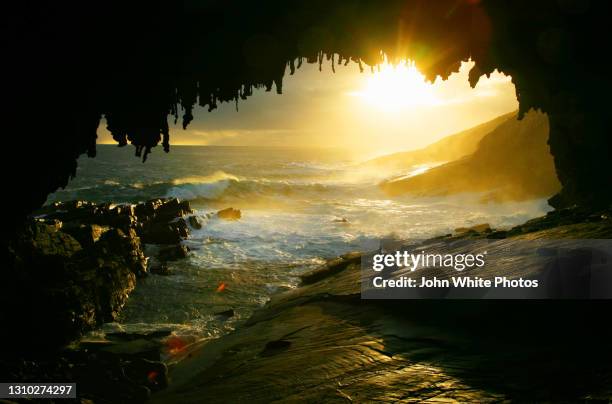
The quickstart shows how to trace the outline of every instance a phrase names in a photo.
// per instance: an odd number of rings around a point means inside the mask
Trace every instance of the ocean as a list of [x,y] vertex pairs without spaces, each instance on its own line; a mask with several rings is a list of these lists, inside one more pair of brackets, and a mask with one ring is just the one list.
[[[376,186],[382,179],[424,171],[425,167],[414,167],[404,172],[379,172],[363,169],[358,158],[348,157],[342,150],[319,149],[197,146],[174,146],[167,155],[157,147],[145,164],[133,156],[134,148],[99,145],[97,158],[80,157],[76,176],[66,188],[49,196],[47,203],[79,199],[100,202],[133,203],[159,197],[176,197],[189,201],[205,223],[201,230],[193,230],[185,244],[192,250],[187,259],[170,263],[171,276],[152,275],[140,280],[124,309],[119,322],[105,325],[99,332],[117,331],[140,332],[168,328],[187,341],[215,338],[230,331],[268,301],[271,294],[297,287],[300,274],[323,265],[326,260],[351,251],[361,251],[375,248],[381,238],[419,239],[453,232],[454,228],[487,222],[494,227],[506,227],[518,224],[551,210],[545,200],[507,203],[480,203],[479,195],[467,194],[440,198],[388,197]],[[206,213],[233,206],[243,212],[240,221],[225,221],[215,218],[205,219]],[[230,309],[236,314],[229,318],[215,314]]]

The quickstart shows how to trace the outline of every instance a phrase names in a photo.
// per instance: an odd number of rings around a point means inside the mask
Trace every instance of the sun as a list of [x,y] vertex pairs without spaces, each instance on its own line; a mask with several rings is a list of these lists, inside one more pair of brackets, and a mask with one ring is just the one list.
[[434,93],[433,85],[427,82],[424,75],[418,71],[413,62],[404,61],[394,65],[390,64],[386,62],[380,66],[380,70],[374,72],[366,79],[362,89],[351,94],[360,98],[366,103],[383,111],[394,112],[425,105],[436,105],[438,101]]

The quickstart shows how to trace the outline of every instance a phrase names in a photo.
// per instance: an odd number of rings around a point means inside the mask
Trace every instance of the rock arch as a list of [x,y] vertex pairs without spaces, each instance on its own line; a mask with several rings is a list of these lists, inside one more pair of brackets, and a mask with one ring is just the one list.
[[188,126],[195,104],[214,109],[219,102],[239,102],[259,87],[281,93],[284,71],[292,72],[303,63],[357,63],[365,69],[380,62],[382,51],[392,59],[411,58],[430,79],[456,71],[460,61],[471,58],[476,64],[469,77],[472,84],[496,68],[513,77],[522,113],[535,107],[549,114],[551,130],[549,142],[563,190],[550,201],[556,208],[570,205],[603,206],[612,202],[612,178],[607,100],[611,89],[605,58],[609,3],[584,0],[499,1],[495,0],[317,0],[305,1],[273,0],[262,2],[200,0],[179,1],[111,2],[98,6],[87,3],[54,2],[43,4],[18,4],[8,15],[4,36],[6,46],[5,97],[10,105],[4,137],[5,175],[17,197],[9,201],[15,223],[44,202],[47,195],[63,185],[76,173],[76,158],[84,153],[95,157],[96,130],[103,114],[118,144],[134,143],[137,155],[144,159],[159,142],[168,152],[170,140],[167,119],[180,119]]

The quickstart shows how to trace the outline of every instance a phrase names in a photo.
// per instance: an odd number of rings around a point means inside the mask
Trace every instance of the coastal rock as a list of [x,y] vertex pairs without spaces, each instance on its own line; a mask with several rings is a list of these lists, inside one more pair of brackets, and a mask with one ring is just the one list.
[[96,243],[95,247],[100,248],[105,253],[119,257],[121,262],[133,273],[138,276],[144,275],[147,272],[146,267],[146,258],[142,249],[140,240],[133,228],[124,233],[121,229],[111,229],[103,234],[100,238],[99,243]]
[[67,343],[102,323],[115,321],[136,284],[136,279],[148,274],[147,259],[143,251],[141,239],[162,245],[159,250],[159,259],[149,265],[156,274],[169,274],[165,261],[187,257],[188,249],[179,242],[188,236],[189,226],[183,216],[192,212],[189,203],[173,199],[156,199],[138,205],[101,203],[77,201],[53,203],[40,210],[9,243],[9,267],[1,285],[0,304],[5,307],[19,306],[20,310],[1,312],[0,320],[4,324],[12,324],[14,332],[2,334],[2,345],[7,346],[23,345],[27,349],[54,349]]
[[188,221],[190,226],[195,229],[201,229],[203,226],[201,221],[199,217],[195,215],[193,215],[188,217]]
[[177,225],[173,223],[159,223],[155,222],[145,226],[141,232],[141,237],[143,242],[153,244],[172,244],[179,243],[184,237],[185,231]]
[[[10,242],[9,250],[13,264],[4,279],[0,303],[5,306],[10,304],[21,307],[19,314],[8,311],[3,312],[0,320],[13,325],[14,333],[3,333],[2,338],[10,344],[34,344],[41,349],[45,347],[63,345],[88,330],[104,322],[115,320],[135,285],[136,277],[146,274],[146,260],[138,237],[134,229],[104,228],[98,225],[87,224],[77,225],[74,221],[64,225],[57,219],[33,219],[19,236]],[[84,206],[88,211],[92,205],[78,202],[70,206]],[[75,234],[81,241],[72,236],[69,232]],[[45,335],[41,340],[38,335]]]
[[[77,317],[74,323],[81,323],[80,328],[84,331],[102,323],[116,321],[120,312],[136,284],[136,276],[142,276],[146,271],[146,260],[133,233],[128,235],[117,229],[112,229],[105,233],[91,248],[84,250],[77,255],[67,264],[73,274],[72,287],[66,289],[71,293],[66,297],[71,297]],[[86,316],[77,314],[85,312]]]
[[56,219],[61,221],[66,225],[79,226],[85,224],[94,224],[102,226],[116,227],[125,230],[136,225],[136,218],[134,215],[134,208],[130,205],[96,204],[92,202],[84,201],[71,201],[67,202],[58,202],[43,208],[38,213],[43,214],[46,219]]
[[[418,402],[434,399],[447,402],[581,401],[583,397],[596,397],[605,403],[611,399],[610,383],[612,371],[608,365],[612,357],[611,329],[597,319],[606,318],[608,308],[599,304],[566,304],[559,310],[559,301],[499,300],[455,300],[446,304],[440,300],[364,300],[361,295],[362,281],[359,254],[355,253],[330,261],[324,271],[299,287],[275,296],[233,332],[194,349],[190,355],[171,369],[171,383],[167,390],[152,397],[152,403],[196,403],[211,401],[237,402],[247,396],[251,402],[325,402],[329,401],[376,402],[394,402],[406,397]],[[515,258],[483,269],[482,277],[514,270],[523,271],[523,277],[534,269],[559,272],[572,267],[562,262],[552,269],[538,258],[533,262],[518,250]],[[582,237],[592,234],[592,229],[602,229],[600,236],[611,237],[612,223],[603,220],[549,229],[534,236],[546,239]],[[562,257],[592,265],[592,253],[581,249],[575,255]],[[497,253],[514,249],[516,240],[509,239],[496,242]],[[463,252],[463,244],[448,243],[439,253]],[[534,367],[539,376],[535,379],[524,371]],[[431,246],[429,239],[422,246]]]
[[241,212],[240,210],[229,207],[230,208],[223,209],[217,212],[217,216],[221,219],[228,220],[237,220],[241,219]]
[[492,230],[489,224],[487,223],[483,223],[485,224],[480,224],[468,227],[464,227],[456,228],[455,231],[457,234],[474,233],[490,233]]
[[162,205],[163,201],[160,199],[153,199],[146,202],[138,204],[135,208],[135,214],[141,222],[147,221],[151,220],[154,216],[157,208]]
[[307,285],[315,283],[343,271],[352,265],[360,264],[361,258],[361,253],[357,252],[351,252],[353,253],[348,253],[330,261],[323,267],[301,275],[301,285]]
[[21,239],[23,248],[29,250],[33,257],[49,257],[57,256],[67,258],[71,256],[82,248],[78,241],[72,236],[61,231],[62,223],[56,220],[52,221],[50,225],[48,222],[37,220],[28,225]]
[[83,224],[71,223],[63,227],[63,231],[69,234],[75,238],[82,246],[87,247],[92,245],[99,240],[102,235],[111,228],[107,226],[102,226],[95,224]]
[[180,201],[176,199],[164,200],[156,199],[136,206],[135,210],[136,214],[139,219],[139,233],[145,243],[158,244],[174,244],[178,243],[189,235],[189,226],[183,216],[193,212],[188,201]]
[[155,221],[170,221],[178,217],[181,217],[193,213],[193,212],[188,201],[181,201],[176,198],[171,198],[173,199],[164,200],[161,205],[159,205],[155,211]]

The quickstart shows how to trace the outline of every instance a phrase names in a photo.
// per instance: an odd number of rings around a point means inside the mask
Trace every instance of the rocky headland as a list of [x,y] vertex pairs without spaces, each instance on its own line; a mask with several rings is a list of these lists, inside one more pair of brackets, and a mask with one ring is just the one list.
[[405,165],[414,162],[425,164],[442,163],[420,174],[392,178],[380,184],[381,189],[391,196],[406,194],[421,196],[444,196],[472,192],[479,193],[483,201],[520,201],[548,197],[559,191],[560,187],[548,143],[549,119],[545,114],[530,110],[520,121],[515,115],[505,115],[461,133],[450,136],[421,150],[383,157],[373,161],[381,166],[398,164],[401,157],[407,156]]

